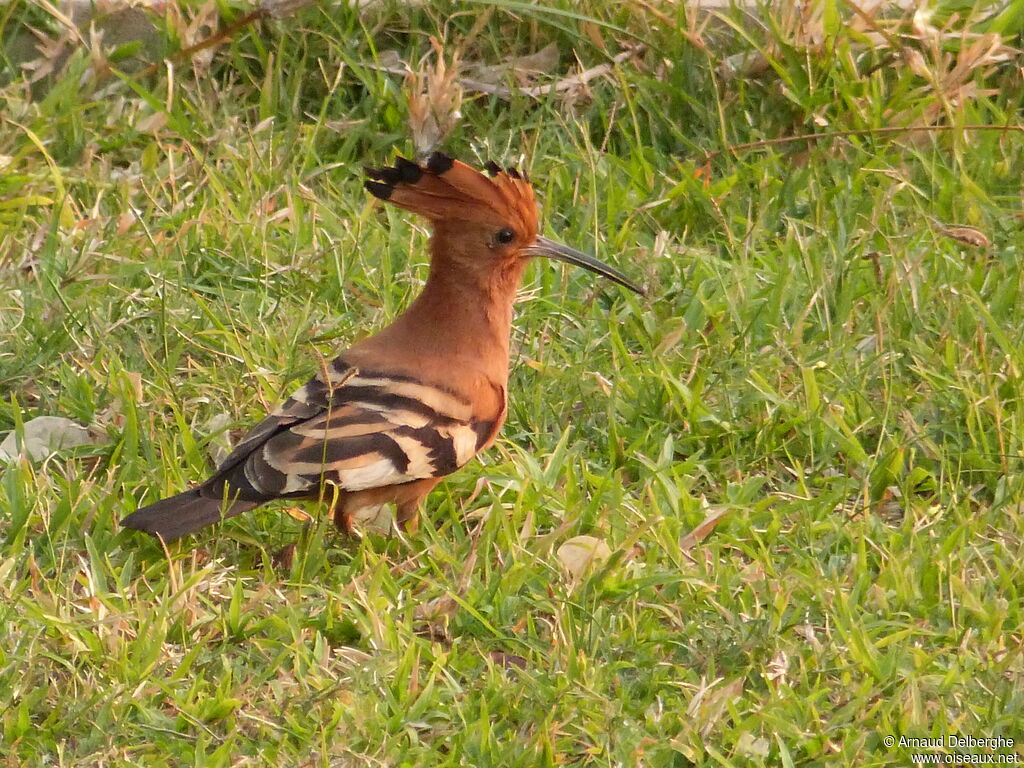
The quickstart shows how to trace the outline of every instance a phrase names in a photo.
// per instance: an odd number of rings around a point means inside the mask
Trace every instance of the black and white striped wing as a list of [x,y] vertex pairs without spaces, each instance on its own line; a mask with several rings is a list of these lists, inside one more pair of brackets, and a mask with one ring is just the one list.
[[494,429],[495,421],[474,419],[472,405],[450,391],[406,377],[358,370],[337,359],[321,374],[312,379],[246,436],[220,467],[217,475],[245,497],[251,494],[262,498],[315,495],[325,481],[347,491],[358,491],[447,475],[467,463],[487,441]]

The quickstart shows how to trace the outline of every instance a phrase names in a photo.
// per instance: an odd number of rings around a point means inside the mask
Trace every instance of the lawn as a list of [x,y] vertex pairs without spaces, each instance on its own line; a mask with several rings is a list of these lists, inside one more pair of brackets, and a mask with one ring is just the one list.
[[[22,431],[36,416],[63,416],[90,430],[87,444],[42,458],[0,462],[0,766],[908,766],[915,760],[1024,762],[1024,167],[1023,3],[884,3],[873,12],[840,0],[696,10],[665,0],[462,3],[273,3],[275,13],[240,24],[194,55],[177,53],[244,18],[253,8],[240,2],[162,3],[160,12],[101,5],[90,25],[84,5],[13,0],[0,10],[0,431]],[[436,147],[476,165],[491,159],[528,170],[541,200],[544,233],[614,264],[649,289],[642,298],[567,265],[540,262],[528,269],[513,333],[508,422],[496,447],[437,487],[413,536],[338,535],[321,505],[274,504],[167,546],[117,525],[131,510],[203,479],[234,441],[333,354],[397,316],[426,278],[426,224],[376,202],[362,189],[362,168]],[[586,569],[566,555],[580,535],[596,555]]]

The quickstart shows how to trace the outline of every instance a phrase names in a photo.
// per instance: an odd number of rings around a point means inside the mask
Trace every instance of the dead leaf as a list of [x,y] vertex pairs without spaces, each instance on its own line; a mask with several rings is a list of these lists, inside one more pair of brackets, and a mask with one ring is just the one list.
[[480,477],[475,484],[473,490],[470,495],[461,502],[461,508],[464,510],[471,506],[476,499],[480,495],[484,488],[489,487],[489,484],[486,477]]
[[446,623],[448,619],[455,615],[459,608],[459,603],[449,594],[447,593],[438,597],[416,605],[414,613],[416,620],[435,624]]
[[457,83],[460,66],[457,53],[453,54],[449,65],[445,62],[443,46],[432,36],[431,40],[434,56],[434,65],[429,67],[424,60],[418,70],[407,77],[408,101],[408,121],[417,155],[421,157],[428,155],[449,135],[461,117],[460,111],[464,89]]
[[300,508],[295,506],[291,506],[284,508],[283,512],[295,520],[301,523],[307,523],[313,520],[313,517]]
[[344,664],[351,666],[357,666],[362,665],[374,658],[371,654],[356,648],[347,646],[339,646],[333,650],[335,657]]
[[594,371],[595,372],[590,372],[602,390],[605,397],[611,397],[612,393],[612,382],[598,372]]
[[329,129],[338,133],[343,133],[366,122],[365,119],[353,119],[351,120],[331,120],[325,121],[324,125]]
[[[216,49],[228,41],[216,39],[219,28],[220,10],[215,0],[209,0],[198,7],[181,3],[166,3],[164,15],[167,25],[173,29],[181,44],[181,50],[186,51],[206,41],[213,41],[193,52],[191,56],[192,64],[197,73],[204,73],[208,71]],[[186,18],[185,11],[193,9],[191,18]]]
[[601,50],[607,52],[607,47],[601,33],[601,27],[593,22],[587,21],[583,21],[580,25],[582,29],[596,46]]
[[681,550],[685,552],[692,549],[709,535],[717,525],[732,509],[727,506],[721,506],[719,507],[712,507],[710,511],[702,522],[682,538],[680,545]]
[[490,651],[487,655],[490,660],[497,666],[499,666],[506,670],[517,669],[526,669],[528,663],[524,657],[501,651]]
[[742,582],[746,584],[750,584],[762,582],[766,579],[766,573],[764,567],[760,561],[752,560],[744,565],[739,575]]
[[574,579],[582,578],[591,566],[604,561],[611,555],[611,551],[607,544],[604,540],[592,536],[580,535],[569,539],[560,546],[556,553],[562,565]]
[[358,510],[353,516],[353,521],[361,529],[384,535],[389,534],[394,526],[394,515],[388,505],[383,504],[376,507],[368,507]]
[[[144,393],[141,374],[134,371],[125,371],[124,376],[124,381],[126,385],[123,391],[116,394],[109,406],[96,416],[96,423],[103,425],[112,425],[118,428],[123,427],[126,422],[126,411],[143,402]],[[130,214],[126,214],[133,220],[134,216]]]
[[675,349],[686,333],[686,327],[685,320],[680,318],[671,325],[655,348],[654,353],[654,357],[662,357],[667,353]]
[[137,214],[132,210],[121,213],[117,218],[117,235],[123,235],[131,229],[137,221]]
[[24,423],[22,440],[15,431],[9,432],[0,445],[0,460],[12,460],[20,456],[26,456],[31,461],[41,461],[56,451],[98,443],[98,441],[87,428],[65,417],[41,416]]
[[904,55],[904,60],[911,72],[922,79],[929,80],[933,79],[933,74],[924,57],[920,51],[910,49]]
[[735,701],[742,695],[744,688],[743,679],[736,679],[717,687],[725,679],[717,678],[709,683],[702,679],[701,684],[687,707],[686,714],[697,727],[702,735],[706,736],[713,731],[717,723]]
[[293,542],[286,545],[272,555],[272,564],[274,568],[280,571],[290,571],[293,565],[296,548],[296,544]]
[[[197,11],[186,27],[182,40],[185,48],[189,48],[204,40],[211,38],[219,29],[220,10],[216,0],[207,0]],[[215,44],[196,51],[192,56],[192,65],[194,72],[198,75],[204,75],[208,72],[216,50],[221,44]]]
[[63,34],[56,38],[50,37],[35,28],[30,30],[39,42],[34,46],[41,56],[28,61],[22,62],[20,66],[24,70],[31,73],[28,79],[30,85],[40,81],[61,69],[68,59],[75,43],[81,41],[81,37],[75,27],[65,28]]
[[526,366],[540,373],[544,373],[548,370],[548,366],[541,362],[531,358],[525,357],[521,360]]
[[767,758],[770,752],[770,742],[763,737],[755,737],[748,731],[741,733],[736,743],[736,751],[742,754],[754,757]]
[[275,19],[282,19],[292,15],[301,9],[318,1],[316,0],[260,0],[259,8]]
[[739,53],[728,56],[721,61],[716,70],[719,77],[728,82],[741,78],[748,79],[753,79],[769,71],[771,67],[769,59],[759,51],[744,51]]
[[924,3],[914,11],[911,21],[911,29],[914,36],[921,40],[939,40],[941,36],[941,31],[932,24],[935,8],[930,8]]
[[[506,84],[486,82],[478,77],[465,77],[450,73],[455,64],[445,70],[446,74],[451,74],[452,85],[468,91],[474,91],[492,95],[509,100],[515,93],[534,98],[549,94],[567,94],[572,95],[586,89],[587,84],[592,80],[605,75],[612,71],[615,66],[638,56],[644,52],[645,46],[636,44],[613,56],[611,61],[564,77],[556,82],[534,86],[509,88]],[[410,67],[403,61],[398,53],[392,50],[386,50],[379,53],[375,62],[363,62],[359,65],[368,69],[407,76],[410,72]],[[507,65],[498,65],[508,71]],[[526,70],[513,70],[520,74]],[[542,49],[535,57],[547,49]]]
[[510,79],[518,86],[528,85],[530,81],[541,75],[551,75],[557,70],[560,59],[560,53],[556,43],[551,43],[535,53],[509,59],[497,65],[477,65],[467,68],[467,75],[477,82],[492,85],[498,85]]
[[812,648],[815,653],[820,653],[822,648],[822,644],[817,638],[814,627],[810,623],[805,621],[803,625],[794,626],[794,633],[804,639],[808,645]]
[[982,248],[986,248],[991,245],[991,241],[983,232],[976,228],[968,226],[953,226],[951,227],[944,227],[939,230],[942,234],[958,242],[975,247]]
[[156,134],[166,126],[169,118],[166,112],[161,110],[150,114],[140,118],[135,122],[135,129],[141,133]]
[[392,48],[378,52],[376,64],[364,64],[366,67],[395,74],[405,75],[411,73],[411,69],[407,63],[402,59],[400,53]]
[[233,420],[229,413],[221,412],[213,415],[203,425],[200,432],[210,436],[206,446],[206,451],[215,465],[219,466],[230,453],[233,447],[228,428]]
[[771,661],[768,663],[765,678],[770,681],[781,681],[784,685],[786,682],[786,677],[789,667],[789,661],[788,656],[781,648],[773,657]]

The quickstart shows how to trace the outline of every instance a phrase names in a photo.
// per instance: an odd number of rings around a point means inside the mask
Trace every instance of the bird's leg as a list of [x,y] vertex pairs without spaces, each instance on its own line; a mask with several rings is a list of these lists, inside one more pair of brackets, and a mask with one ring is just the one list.
[[419,509],[423,496],[397,504],[396,523],[401,530],[406,533],[413,533],[418,529],[419,519]]
[[336,528],[343,534],[349,536],[354,534],[353,518],[355,510],[352,504],[349,503],[350,499],[346,494],[337,493],[331,505],[330,509]]
[[353,535],[357,516],[363,517],[363,513],[371,513],[383,506],[392,504],[396,506],[396,523],[401,530],[411,532],[416,530],[420,504],[430,491],[441,480],[440,476],[421,479],[395,486],[386,486],[353,492],[340,491],[334,500],[331,509],[335,525],[343,533]]
[[394,499],[396,506],[396,523],[403,532],[413,533],[417,530],[418,526],[420,508],[423,501],[430,492],[440,481],[440,477],[422,479],[403,486],[403,493],[396,495]]
[[352,520],[353,516],[350,510],[345,509],[344,505],[339,504],[335,507],[333,515],[334,523],[337,529],[343,534],[349,536],[354,535],[354,528]]

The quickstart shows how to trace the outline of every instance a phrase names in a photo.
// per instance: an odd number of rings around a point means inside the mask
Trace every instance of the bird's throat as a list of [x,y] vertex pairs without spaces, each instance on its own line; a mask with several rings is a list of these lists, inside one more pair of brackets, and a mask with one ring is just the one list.
[[422,293],[410,309],[422,318],[424,331],[442,332],[449,342],[460,349],[473,348],[474,354],[487,355],[499,354],[507,360],[510,331],[515,296],[523,270],[513,263],[507,267],[484,272],[472,273],[432,270]]
[[504,269],[471,272],[433,268],[421,293],[401,316],[369,342],[375,346],[384,345],[392,355],[398,353],[408,360],[418,359],[446,360],[456,367],[471,365],[494,383],[503,386],[507,380],[510,332],[515,295],[520,283],[525,262],[508,264]]

